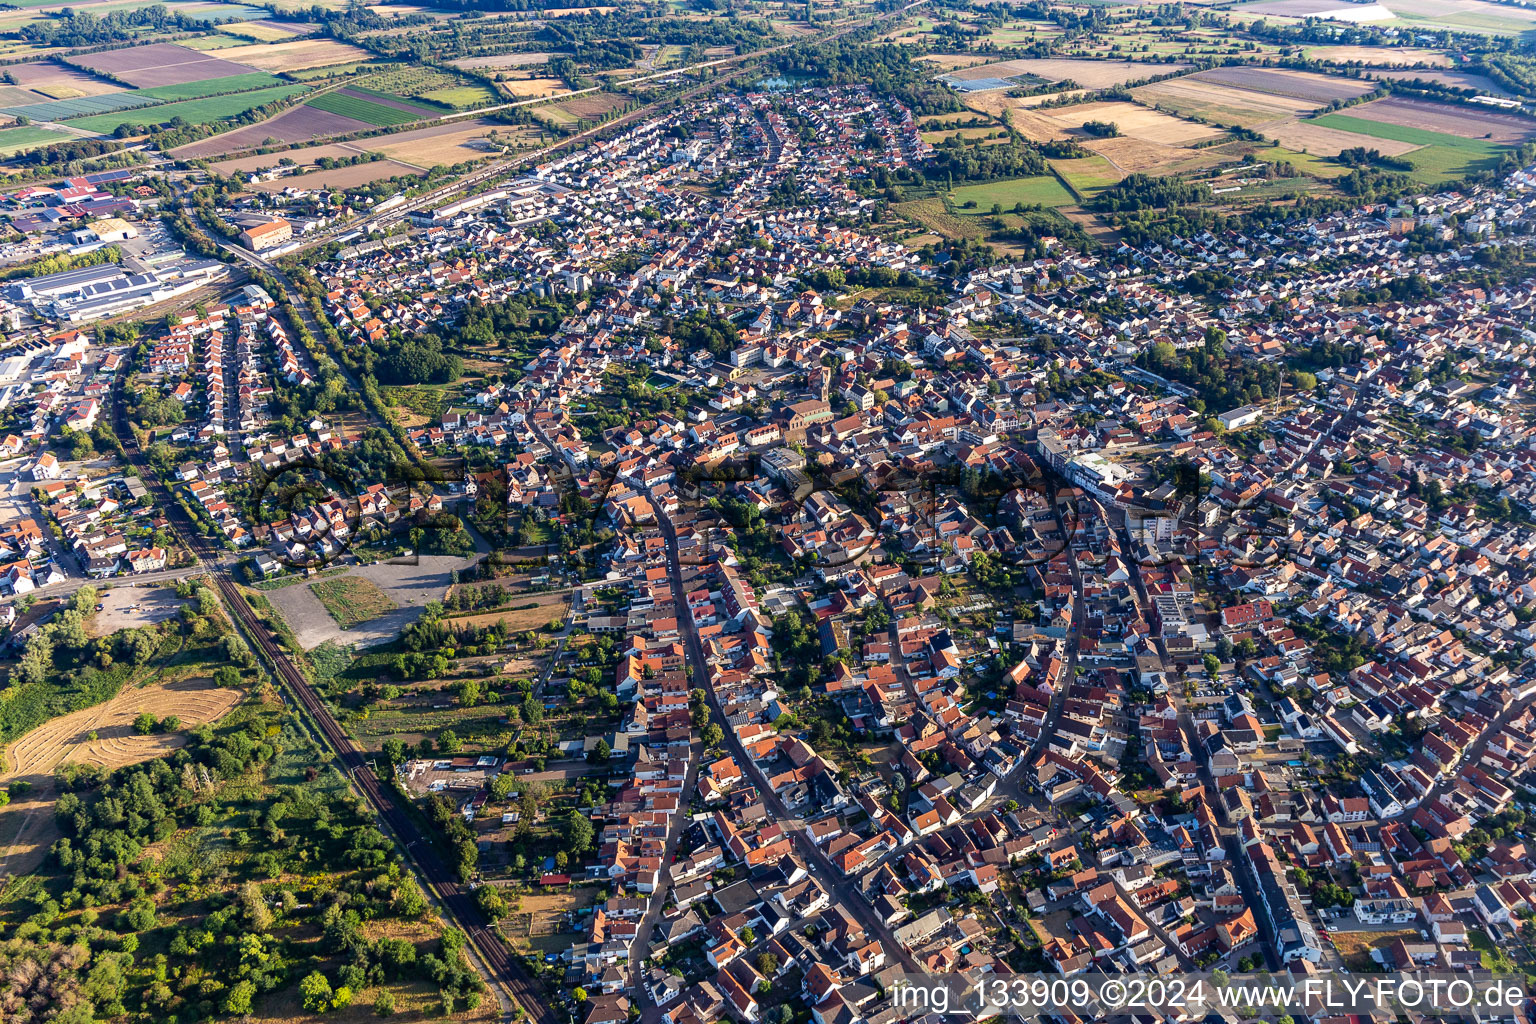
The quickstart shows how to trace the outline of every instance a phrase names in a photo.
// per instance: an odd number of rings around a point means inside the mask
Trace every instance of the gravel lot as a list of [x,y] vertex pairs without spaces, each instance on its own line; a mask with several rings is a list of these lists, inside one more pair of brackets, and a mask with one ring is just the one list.
[[90,624],[92,634],[100,636],[109,635],[121,630],[157,623],[173,617],[184,603],[171,587],[117,586],[102,592],[99,602],[103,607]]
[[312,649],[329,640],[368,647],[394,639],[404,627],[418,618],[426,603],[443,599],[450,584],[452,570],[468,565],[468,560],[453,556],[422,556],[417,564],[398,564],[382,563],[354,568],[349,572],[330,577],[355,576],[367,579],[382,589],[399,606],[395,610],[348,630],[342,630],[311,590],[311,583],[295,584],[271,591],[265,594],[292,629],[305,650]]

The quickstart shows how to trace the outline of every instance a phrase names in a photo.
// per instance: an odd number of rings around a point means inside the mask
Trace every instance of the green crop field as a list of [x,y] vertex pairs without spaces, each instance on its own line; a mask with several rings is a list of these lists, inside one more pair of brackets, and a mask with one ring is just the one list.
[[1357,134],[1426,146],[1439,146],[1468,151],[1477,155],[1490,156],[1499,152],[1500,147],[1485,140],[1468,138],[1400,125],[1386,123],[1335,113],[1313,119],[1313,123]]
[[1276,146],[1260,150],[1258,155],[1275,163],[1288,163],[1304,174],[1318,178],[1332,178],[1341,176],[1349,170],[1342,165],[1314,154],[1302,153]]
[[1497,150],[1486,154],[1436,145],[1432,145],[1405,154],[1402,158],[1411,161],[1415,167],[1409,176],[1420,183],[1433,184],[1460,179],[1472,172],[1487,169],[1496,164],[1499,154]]
[[987,213],[995,203],[1000,205],[1005,212],[1018,203],[1051,207],[1073,205],[1076,201],[1053,175],[1037,176],[954,188],[952,195],[957,206],[963,207],[966,202],[976,202],[976,212]]
[[171,103],[119,113],[102,114],[71,119],[69,126],[108,134],[122,123],[153,125],[164,124],[179,116],[189,123],[207,122],[235,116],[249,109],[306,92],[309,87],[301,85],[287,85],[229,95]]
[[40,146],[67,141],[74,137],[68,134],[34,126],[24,126],[0,130],[0,157],[9,157],[17,153]]
[[337,114],[380,127],[404,124],[419,120],[428,115],[404,111],[365,99],[334,92],[313,98],[306,105]]
[[476,84],[451,87],[433,90],[420,94],[420,98],[437,102],[457,110],[469,109],[496,102],[497,97],[485,86]]
[[1120,179],[1112,165],[1102,156],[1095,155],[1087,157],[1068,159],[1059,159],[1051,161],[1053,168],[1075,188],[1086,196],[1113,185]]
[[286,84],[282,79],[264,72],[254,72],[200,81],[141,89],[136,94],[169,102],[272,87]]
[[426,115],[436,116],[440,115],[442,111],[428,104],[416,102],[409,98],[389,92],[358,86],[350,86],[352,91],[371,97],[390,103],[398,103],[416,109]]

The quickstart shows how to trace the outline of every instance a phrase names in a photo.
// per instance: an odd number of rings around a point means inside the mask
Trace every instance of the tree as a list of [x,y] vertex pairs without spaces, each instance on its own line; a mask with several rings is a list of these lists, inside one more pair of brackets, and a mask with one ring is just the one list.
[[723,730],[719,724],[711,722],[704,729],[702,733],[702,739],[706,747],[711,748],[719,747],[723,743],[724,737]]
[[158,721],[154,715],[146,711],[139,714],[135,719],[133,725],[135,732],[140,735],[148,735],[154,732],[158,725]]
[[395,996],[390,990],[380,988],[373,1002],[373,1011],[377,1017],[390,1017],[395,1011]]
[[608,743],[604,739],[599,739],[592,750],[587,756],[588,763],[597,764],[606,764],[611,757],[612,752]]
[[299,985],[304,1008],[315,1013],[322,1013],[329,1009],[333,995],[331,986],[325,975],[318,971],[313,971],[302,980]]
[[586,851],[590,846],[594,832],[591,821],[573,808],[567,815],[564,825],[564,834],[568,849],[579,854]]
[[235,1016],[243,1016],[251,1012],[253,998],[257,990],[255,983],[249,980],[242,980],[231,987],[222,1004],[222,1009],[224,1013]]

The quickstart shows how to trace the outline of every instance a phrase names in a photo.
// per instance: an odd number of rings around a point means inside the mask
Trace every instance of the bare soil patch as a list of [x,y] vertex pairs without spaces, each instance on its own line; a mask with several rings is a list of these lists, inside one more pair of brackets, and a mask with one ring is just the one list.
[[373,127],[355,119],[304,105],[299,105],[288,109],[267,121],[201,140],[170,151],[179,158],[215,157],[225,154],[260,148],[269,143],[302,143],[327,136],[348,134]]
[[55,90],[73,90],[79,95],[97,95],[123,91],[121,86],[78,69],[52,61],[15,65],[7,69],[14,77],[16,85],[52,95]]
[[1331,157],[1346,149],[1358,147],[1365,143],[1385,155],[1395,156],[1420,148],[1415,144],[1380,138],[1365,138],[1359,134],[1326,127],[1312,122],[1292,119],[1259,126],[1257,130],[1268,138],[1276,139],[1284,148],[1311,155]]
[[1424,101],[1389,97],[1344,110],[1350,116],[1468,138],[1487,138],[1491,141],[1508,144],[1521,142],[1535,134],[1532,120],[1515,115]]

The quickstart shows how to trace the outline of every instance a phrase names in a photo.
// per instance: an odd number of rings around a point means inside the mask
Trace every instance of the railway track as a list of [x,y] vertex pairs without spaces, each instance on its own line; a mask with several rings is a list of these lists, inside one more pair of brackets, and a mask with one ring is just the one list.
[[507,1016],[510,1007],[519,1007],[534,1024],[562,1024],[543,990],[499,935],[486,926],[469,886],[462,883],[393,788],[380,781],[366,755],[332,715],[322,699],[250,607],[229,573],[224,554],[206,540],[148,463],[128,423],[119,388],[115,395],[113,421],[128,460],[155,494],[175,530],[209,575],[225,604],[259,652],[291,692],[339,760],[344,771],[406,855],[426,891],[434,897],[444,917],[467,935],[469,951],[479,973],[489,982]]

